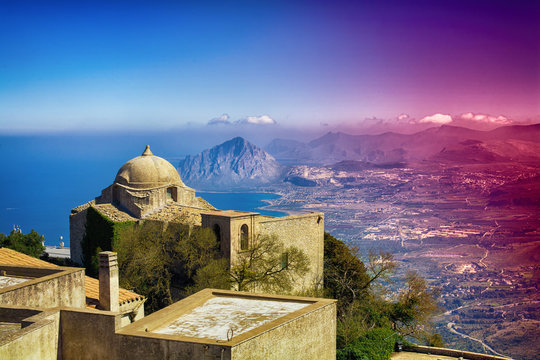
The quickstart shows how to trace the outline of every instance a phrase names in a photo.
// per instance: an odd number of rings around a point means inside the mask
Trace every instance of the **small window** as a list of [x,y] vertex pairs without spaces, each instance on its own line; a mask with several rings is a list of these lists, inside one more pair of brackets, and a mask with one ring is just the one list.
[[240,246],[241,250],[248,250],[249,246],[249,239],[248,226],[244,224],[241,228],[240,241]]
[[174,187],[169,187],[166,192],[167,198],[168,201],[172,201],[176,202],[177,201],[176,190],[178,190]]
[[287,252],[283,253],[282,252],[281,259],[281,269],[286,269],[288,266],[289,265],[288,254]]

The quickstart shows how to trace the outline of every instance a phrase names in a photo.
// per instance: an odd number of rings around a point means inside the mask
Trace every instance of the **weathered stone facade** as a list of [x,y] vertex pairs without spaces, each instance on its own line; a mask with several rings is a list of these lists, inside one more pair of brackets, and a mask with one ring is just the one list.
[[0,272],[6,276],[10,276],[29,279],[23,283],[5,288],[0,288],[0,304],[16,305],[23,306],[38,306],[50,308],[63,306],[83,308],[85,305],[85,282],[84,269],[78,268],[56,267],[58,268],[33,268],[17,266],[0,265]]
[[230,211],[214,211],[201,214],[202,220],[202,226],[213,229],[221,244],[221,249],[224,256],[230,259],[230,263],[234,264],[239,253],[249,249],[257,240],[260,236],[269,235],[274,235],[287,246],[293,246],[303,251],[308,257],[310,264],[310,271],[295,285],[295,290],[305,290],[315,287],[322,287],[324,244],[324,213],[314,213],[276,218],[276,217],[263,216],[257,213],[242,212]]
[[[131,351],[134,357],[145,358],[204,359],[243,360],[313,359],[330,360],[336,358],[336,300],[299,297],[295,297],[206,289],[117,331],[115,348]],[[229,298],[238,298],[267,301],[304,303],[306,307],[255,327],[247,332],[236,335],[232,332],[228,339],[218,340],[202,337],[190,337],[183,335],[167,335],[154,332],[182,315],[190,312],[214,297]],[[254,321],[246,318],[245,321]]]
[[59,311],[50,311],[38,309],[1,305],[0,308],[0,321],[4,324],[20,325],[20,329],[14,329],[8,332],[4,332],[0,338],[0,359],[24,359],[47,360],[54,360],[58,359],[61,352],[59,341],[60,315]]
[[[128,325],[123,323],[122,313],[87,308],[58,303],[54,299],[59,294],[44,290],[45,297],[28,299],[33,305],[5,304],[0,297],[0,320],[2,327],[0,334],[0,359],[37,359],[41,360],[70,359],[96,359],[113,360],[130,358],[145,359],[205,359],[236,360],[259,359],[298,359],[313,358],[325,360],[335,359],[336,309],[335,300],[246,293],[221,290],[205,289],[170,306]],[[270,320],[261,317],[245,316],[243,309],[238,309],[241,322],[248,323],[248,328],[242,332],[227,334],[225,340],[218,340],[200,333],[196,336],[159,333],[159,329],[169,325],[184,315],[194,315],[212,329],[214,322],[213,314],[201,314],[195,310],[215,299],[225,302],[235,300],[252,302],[251,309],[257,312],[261,303],[295,304],[296,308],[284,313],[280,313]],[[60,267],[49,269],[19,267],[17,271],[5,268],[13,276],[24,273],[39,276],[34,280],[45,285],[55,287],[43,270],[56,272],[53,277],[60,278],[73,273],[73,269]],[[72,281],[73,286],[63,288],[67,298],[77,299],[84,296],[84,290]],[[13,293],[26,294],[25,287],[33,287],[34,283],[28,282],[0,289],[0,293]],[[236,326],[225,318],[220,320],[222,325]],[[194,324],[187,321],[186,325],[189,329]],[[22,297],[16,296],[17,301],[25,301]],[[83,275],[84,269],[76,269]],[[218,307],[217,313],[223,311]]]
[[323,285],[324,234],[324,214],[319,212],[314,213],[276,218],[266,217],[261,217],[258,223],[258,233],[263,234],[274,234],[286,244],[297,248],[303,250],[310,260],[310,270],[302,280],[300,278],[296,288],[304,290],[314,286],[321,289]]

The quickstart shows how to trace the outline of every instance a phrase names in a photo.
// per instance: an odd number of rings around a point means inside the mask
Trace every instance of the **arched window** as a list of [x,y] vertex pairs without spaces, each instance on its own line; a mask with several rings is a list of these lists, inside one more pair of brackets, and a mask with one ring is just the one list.
[[166,189],[167,200],[176,202],[177,200],[177,189],[174,187],[170,187]]
[[241,250],[248,250],[249,246],[249,237],[248,226],[245,224],[241,226],[240,237],[240,246]]
[[216,237],[216,239],[219,245],[221,242],[221,230],[219,225],[217,224],[216,223],[213,227],[213,231]]

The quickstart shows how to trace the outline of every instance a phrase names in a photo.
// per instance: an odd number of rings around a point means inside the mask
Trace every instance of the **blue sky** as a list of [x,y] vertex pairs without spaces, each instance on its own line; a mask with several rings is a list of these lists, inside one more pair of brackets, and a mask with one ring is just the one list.
[[171,1],[135,2],[2,2],[0,16],[0,132],[40,132],[132,129],[137,130],[162,130],[202,126],[225,113],[230,124],[266,116],[281,126],[311,126],[366,123],[375,119],[387,121],[402,115],[407,123],[413,123],[435,114],[448,115],[465,121],[478,118],[529,121],[540,116],[540,20],[539,3],[532,1],[418,1],[404,2],[395,0],[369,5],[356,2],[227,2],[211,3]]

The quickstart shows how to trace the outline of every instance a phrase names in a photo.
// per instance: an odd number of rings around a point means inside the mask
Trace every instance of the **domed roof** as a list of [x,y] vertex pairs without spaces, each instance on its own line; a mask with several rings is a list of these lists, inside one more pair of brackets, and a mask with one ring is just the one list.
[[138,189],[147,189],[170,185],[185,186],[181,180],[177,171],[171,163],[160,157],[154,156],[150,149],[148,144],[142,155],[132,159],[127,162],[121,167],[116,176],[115,183]]

